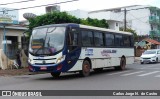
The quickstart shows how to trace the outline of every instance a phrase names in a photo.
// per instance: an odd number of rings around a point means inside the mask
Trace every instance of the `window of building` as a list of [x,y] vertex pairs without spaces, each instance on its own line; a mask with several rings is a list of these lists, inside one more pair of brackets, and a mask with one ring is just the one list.
[[116,21],[116,27],[118,27],[118,23]]
[[151,30],[153,30],[153,25],[151,25]]

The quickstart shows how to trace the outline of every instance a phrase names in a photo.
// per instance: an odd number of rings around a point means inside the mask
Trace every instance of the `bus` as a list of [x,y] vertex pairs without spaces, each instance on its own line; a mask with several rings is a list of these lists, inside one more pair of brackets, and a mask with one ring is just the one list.
[[61,73],[66,72],[78,72],[83,76],[89,76],[91,70],[98,71],[100,71],[107,67],[113,67],[118,70],[124,70],[126,66],[126,64],[132,64],[134,61],[134,43],[133,34],[128,32],[118,31],[102,28],[84,25],[72,23],[67,23],[63,24],[54,24],[42,26],[37,27],[33,29],[32,34],[30,39],[29,50],[29,56],[28,61],[29,67],[29,71],[34,72],[46,72],[50,73],[54,78],[59,77]]

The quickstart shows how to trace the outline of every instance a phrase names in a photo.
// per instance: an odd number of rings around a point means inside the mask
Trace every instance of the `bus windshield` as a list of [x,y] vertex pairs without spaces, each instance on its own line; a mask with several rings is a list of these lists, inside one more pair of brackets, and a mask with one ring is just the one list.
[[63,46],[64,46],[65,32],[66,28],[64,27],[50,27],[46,28],[41,28],[35,29],[33,30],[32,35],[30,41],[29,52],[34,54],[37,55],[52,55],[56,53],[61,50],[62,50]]

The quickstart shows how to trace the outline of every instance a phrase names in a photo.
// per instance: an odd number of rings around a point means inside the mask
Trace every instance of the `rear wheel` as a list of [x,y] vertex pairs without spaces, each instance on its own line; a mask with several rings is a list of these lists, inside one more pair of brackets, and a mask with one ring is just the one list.
[[88,60],[84,60],[82,67],[82,71],[79,73],[84,77],[91,75],[90,74],[91,65],[90,64]]
[[54,73],[56,72],[51,72],[52,77],[55,78],[59,78],[59,77],[61,73],[62,72],[58,72]]
[[144,64],[144,62],[141,62],[141,64]]
[[115,69],[118,70],[124,70],[126,65],[126,60],[123,56],[120,61],[120,66],[116,66]]
[[158,63],[158,58],[156,58],[156,63]]

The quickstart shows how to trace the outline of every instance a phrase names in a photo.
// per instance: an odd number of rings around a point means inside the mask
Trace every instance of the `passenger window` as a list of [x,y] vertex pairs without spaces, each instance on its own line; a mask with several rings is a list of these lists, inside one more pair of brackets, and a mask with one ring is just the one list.
[[94,35],[95,46],[103,46],[104,45],[103,40],[103,34],[99,32],[95,32]]
[[123,46],[123,42],[122,35],[115,35],[115,45],[118,46]]
[[106,34],[105,36],[106,40],[105,38],[106,41],[105,42],[106,46],[114,46],[114,35],[112,34]]
[[125,35],[123,37],[123,42],[125,47],[130,47],[130,37]]
[[93,46],[93,33],[90,31],[83,31],[81,32],[82,34],[82,45],[85,46]]

